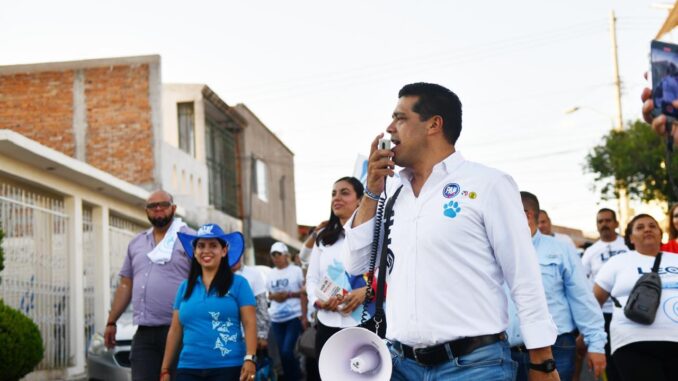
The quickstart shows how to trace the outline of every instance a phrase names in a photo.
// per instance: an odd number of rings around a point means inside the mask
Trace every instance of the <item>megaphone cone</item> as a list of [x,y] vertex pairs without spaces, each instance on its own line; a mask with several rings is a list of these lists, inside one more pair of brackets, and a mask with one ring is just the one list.
[[323,381],[342,381],[351,380],[386,381],[390,379],[392,370],[391,356],[387,347],[381,338],[373,332],[361,327],[349,327],[341,330],[330,337],[322,349],[319,360],[319,372]]

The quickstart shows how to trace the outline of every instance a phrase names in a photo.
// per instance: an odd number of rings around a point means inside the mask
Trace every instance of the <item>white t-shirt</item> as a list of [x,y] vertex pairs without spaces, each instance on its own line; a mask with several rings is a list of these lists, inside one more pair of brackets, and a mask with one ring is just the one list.
[[[634,322],[626,318],[622,308],[615,308],[613,314],[610,327],[611,345],[612,352],[628,344],[641,341],[667,341],[678,342],[678,255],[665,252],[662,257],[658,272],[662,282],[662,291],[660,303],[653,324],[645,325]],[[602,268],[594,280],[603,289],[618,299],[621,305],[625,306],[630,292],[642,273],[649,273],[654,263],[655,257],[640,254],[634,251],[612,257]]]
[[254,267],[242,265],[240,270],[235,273],[242,275],[248,282],[253,292],[254,296],[257,296],[261,294],[266,292],[266,283],[261,273]]
[[[410,182],[411,172],[406,169],[400,172],[400,180],[388,179],[389,198],[402,181],[403,187],[395,203],[388,255],[389,268],[386,310],[387,338],[415,347],[425,347],[461,338],[502,332],[508,328],[508,301],[503,286],[506,281],[517,306],[524,340],[528,349],[553,345],[557,335],[557,329],[548,310],[537,257],[516,184],[510,176],[497,170],[466,160],[457,152],[434,166],[419,195],[415,196]],[[369,270],[370,246],[373,239],[374,219],[351,229],[353,217],[345,225],[348,252],[344,263],[349,273],[360,274]]]
[[[609,259],[614,256],[620,254],[630,251],[621,236],[617,235],[617,238],[611,242],[606,242],[599,240],[586,249],[582,257],[582,262],[585,274],[591,280],[592,284],[595,279],[598,272]],[[603,313],[612,313],[615,308],[611,299],[608,299],[602,307]]]
[[[329,246],[321,245],[314,245],[310,259],[306,281],[306,288],[308,295],[308,302],[309,306],[313,306],[318,299],[324,300],[319,294],[318,288],[324,282],[328,282],[347,291],[352,291],[349,277],[345,270],[344,263],[345,241],[344,237],[340,237],[335,243]],[[359,325],[362,316],[363,306],[362,304],[349,314],[324,310],[318,310],[317,315],[318,319],[326,326],[343,328]]]
[[[303,285],[303,274],[300,267],[290,264],[283,269],[273,268],[269,274],[267,280],[267,289],[269,293],[286,292],[299,292]],[[289,298],[282,303],[272,300],[269,309],[269,314],[272,322],[285,322],[302,315],[301,304],[300,298]]]

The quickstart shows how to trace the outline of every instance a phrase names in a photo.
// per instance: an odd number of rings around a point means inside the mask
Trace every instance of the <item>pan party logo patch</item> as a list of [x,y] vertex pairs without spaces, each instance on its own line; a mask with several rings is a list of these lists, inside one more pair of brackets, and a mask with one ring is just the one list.
[[443,188],[443,192],[442,192],[444,197],[449,199],[454,197],[458,195],[460,191],[460,187],[459,184],[455,183],[449,183]]

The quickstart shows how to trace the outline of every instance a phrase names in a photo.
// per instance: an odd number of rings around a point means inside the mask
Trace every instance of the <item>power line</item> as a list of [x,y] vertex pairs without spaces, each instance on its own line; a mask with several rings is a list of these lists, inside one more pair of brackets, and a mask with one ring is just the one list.
[[[309,82],[311,82],[306,84],[314,86],[317,85],[319,79],[331,78],[337,76],[334,80],[344,80],[346,76],[352,76],[352,73],[362,74],[367,70],[382,71],[393,67],[397,68],[406,65],[420,65],[430,60],[430,57],[437,58],[451,56],[456,57],[465,55],[472,51],[486,51],[498,47],[505,47],[511,44],[539,39],[549,39],[554,36],[563,35],[568,35],[579,28],[586,30],[592,27],[606,26],[606,19],[597,19],[589,21],[576,23],[562,28],[553,29],[534,33],[530,33],[485,43],[469,45],[459,48],[447,50],[437,54],[429,52],[413,57],[389,61],[370,65],[364,65],[350,69],[294,78],[283,81],[256,84],[249,86],[231,89],[235,92],[243,92],[246,94],[253,89],[255,94],[259,93],[272,91],[271,87],[287,87],[291,84],[295,86]],[[421,59],[422,55],[429,58]]]
[[[294,84],[294,90],[307,90],[300,92],[289,92],[282,96],[288,99],[322,91],[324,87],[334,84],[345,87],[359,81],[361,85],[371,84],[391,78],[397,74],[419,73],[440,66],[449,67],[491,58],[515,51],[546,45],[553,45],[557,42],[586,37],[590,38],[593,32],[605,32],[604,24],[592,25],[576,30],[571,28],[551,33],[544,33],[536,37],[532,34],[530,39],[524,38],[493,42],[483,45],[472,46],[468,51],[460,50],[441,54],[432,58],[420,59],[414,62],[416,68],[406,61],[400,60],[390,65],[396,70],[381,70],[375,71],[375,66],[366,66],[356,75],[346,75],[335,78],[329,78],[325,75],[323,80],[313,80],[307,84],[297,80]],[[260,98],[256,98],[258,92],[249,93],[255,97],[252,101],[276,100],[282,97],[274,95],[278,92],[288,90],[283,88],[277,91],[271,89],[264,91],[266,95]],[[246,96],[247,90],[240,94]],[[446,58],[453,54],[453,58]]]

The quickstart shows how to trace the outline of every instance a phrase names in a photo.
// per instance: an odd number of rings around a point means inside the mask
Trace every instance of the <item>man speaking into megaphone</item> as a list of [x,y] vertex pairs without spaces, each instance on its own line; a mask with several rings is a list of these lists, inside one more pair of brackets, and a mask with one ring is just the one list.
[[[369,267],[375,215],[380,194],[390,198],[402,184],[394,203],[388,245],[388,301],[386,305],[387,337],[393,364],[391,380],[514,380],[515,370],[505,332],[508,326],[507,301],[502,285],[506,282],[517,307],[525,345],[530,351],[530,380],[559,380],[550,347],[556,341],[557,329],[548,311],[537,260],[525,219],[518,188],[510,176],[497,170],[467,160],[454,148],[461,131],[461,103],[453,92],[437,84],[417,83],[402,87],[391,123],[385,132],[390,133],[394,149],[377,149],[378,136],[372,143],[365,194],[358,209],[345,226],[347,245],[350,252],[346,254],[345,267],[350,274],[364,273]],[[397,178],[393,177],[395,165],[404,168]]]

